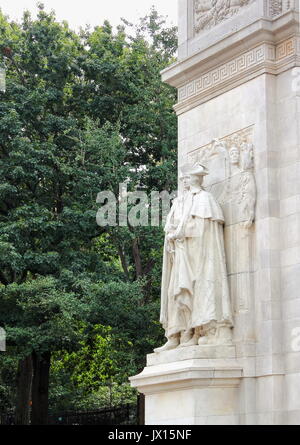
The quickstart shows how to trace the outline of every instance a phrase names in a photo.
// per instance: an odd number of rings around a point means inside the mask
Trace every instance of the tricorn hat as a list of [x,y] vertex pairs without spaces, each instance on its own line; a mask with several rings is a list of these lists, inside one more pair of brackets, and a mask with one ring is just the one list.
[[208,169],[203,165],[199,163],[192,164],[188,163],[186,164],[184,164],[181,168],[181,172],[183,176],[191,175],[204,176],[208,175],[209,173]]

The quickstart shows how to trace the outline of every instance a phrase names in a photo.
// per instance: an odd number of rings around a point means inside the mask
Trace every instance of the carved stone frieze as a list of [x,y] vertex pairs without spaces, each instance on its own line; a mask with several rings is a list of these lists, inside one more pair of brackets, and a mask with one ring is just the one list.
[[271,17],[275,17],[282,13],[283,4],[282,0],[273,0],[269,1],[269,14]]
[[251,3],[255,0],[194,0],[194,31],[196,35],[202,31],[207,30],[217,25],[227,19],[235,15],[243,8]]
[[[243,11],[248,5],[252,4],[255,0],[194,0],[194,34],[196,35],[206,30],[208,30],[227,20]],[[264,0],[264,10],[266,15],[272,18],[275,18],[281,14],[293,8],[294,4],[294,0]]]
[[220,139],[215,139],[209,144],[194,151],[189,154],[189,162],[199,162],[207,167],[211,173],[205,179],[204,185],[207,190],[211,191],[221,205],[223,209],[227,225],[238,223],[243,223],[246,228],[250,228],[255,218],[256,192],[256,187],[254,173],[254,148],[252,142],[252,137],[253,127],[249,127],[238,132]]

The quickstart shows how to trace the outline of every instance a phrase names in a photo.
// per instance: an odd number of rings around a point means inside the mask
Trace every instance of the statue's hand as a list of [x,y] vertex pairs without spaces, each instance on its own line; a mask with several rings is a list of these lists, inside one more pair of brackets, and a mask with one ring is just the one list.
[[254,214],[251,214],[247,221],[246,221],[241,225],[245,228],[243,229],[250,229],[252,226],[254,222],[255,216],[254,218]]
[[173,224],[170,224],[170,223],[166,225],[164,231],[165,229],[165,232],[166,234],[173,233],[176,231],[177,227]]
[[253,224],[253,220],[251,219],[249,219],[249,220],[243,223],[243,225],[244,229],[250,229]]
[[167,234],[167,239],[170,241],[183,240],[184,238],[184,232],[182,231],[177,231],[179,232],[171,233],[168,235]]

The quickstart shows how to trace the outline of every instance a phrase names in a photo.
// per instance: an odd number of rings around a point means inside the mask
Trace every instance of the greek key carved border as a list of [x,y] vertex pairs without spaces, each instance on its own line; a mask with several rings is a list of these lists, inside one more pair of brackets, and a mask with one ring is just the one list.
[[233,80],[237,77],[242,75],[264,63],[273,63],[276,70],[276,63],[279,62],[281,63],[284,59],[296,54],[300,46],[299,42],[294,37],[280,43],[276,46],[271,44],[264,43],[248,51],[208,72],[204,73],[200,77],[189,82],[178,89],[178,102],[180,103],[220,85],[229,80]]
[[297,43],[295,39],[291,38],[277,45],[276,50],[276,61],[279,61],[296,53],[297,46],[296,43]]

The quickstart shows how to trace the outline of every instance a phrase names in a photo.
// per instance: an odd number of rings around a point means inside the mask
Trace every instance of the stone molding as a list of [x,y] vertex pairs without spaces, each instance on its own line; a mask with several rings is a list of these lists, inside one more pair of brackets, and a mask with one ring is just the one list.
[[[233,345],[202,345],[200,346],[194,346],[178,348],[171,350],[158,353],[147,354],[147,367],[154,366],[170,363],[181,362],[187,360],[194,359],[236,359],[236,347]],[[214,361],[218,364],[218,360]]]
[[232,80],[232,77],[244,72],[248,69],[266,60],[266,50],[265,45],[260,45],[259,47],[255,48],[224,64],[202,75],[196,79],[179,88],[178,93],[178,101],[181,102],[205,91],[227,80]]
[[[277,75],[291,68],[300,66],[300,47],[299,16],[298,7],[293,0],[284,0],[282,4],[283,13],[273,17],[267,16],[263,11],[254,11],[248,21],[241,21],[238,25],[233,25],[234,18],[219,26],[225,38],[221,39],[220,30],[214,34],[213,30],[200,35],[195,39],[191,38],[184,41],[181,35],[181,41],[179,61],[162,71],[162,80],[178,89],[178,103],[174,108],[177,114],[181,114],[260,75],[265,74]],[[253,7],[258,5],[251,3]],[[261,6],[265,5],[262,1]]]
[[167,363],[146,367],[142,373],[129,379],[133,387],[138,388],[139,392],[146,394],[151,394],[168,391],[178,391],[179,389],[201,387],[206,388],[219,387],[223,388],[234,387],[238,387],[243,376],[243,369],[236,359],[227,359],[219,360],[213,359],[207,360],[193,359],[177,362]]
[[204,97],[217,90],[225,86],[228,81],[231,85],[235,81],[241,80],[250,74],[254,74],[258,72],[262,69],[266,72],[276,74],[282,71],[285,65],[289,64],[290,59],[300,55],[300,42],[299,37],[291,37],[277,44],[263,43],[257,46],[205,73],[182,86],[178,90],[178,104],[175,109],[180,109],[185,102],[192,100],[197,97]]

